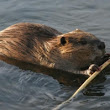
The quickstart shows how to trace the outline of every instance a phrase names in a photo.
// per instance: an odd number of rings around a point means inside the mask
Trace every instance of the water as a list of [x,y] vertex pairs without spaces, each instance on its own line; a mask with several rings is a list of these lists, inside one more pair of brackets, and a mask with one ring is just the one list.
[[[110,0],[90,0],[92,1],[86,0],[0,0],[0,30],[1,30],[13,24],[20,22],[31,22],[44,24],[52,27],[64,33],[71,31],[77,28],[87,31],[92,33],[106,43],[106,48],[107,52],[110,52],[110,36],[109,38],[110,32]],[[65,100],[72,95],[72,93],[79,87],[70,87],[59,84],[57,80],[55,80],[51,77],[40,73],[35,73],[31,71],[27,70],[27,71],[19,69],[20,68],[5,63],[0,60],[0,110],[50,110],[58,104]],[[110,108],[110,88],[109,84],[110,80],[110,76],[106,74],[106,81],[101,83],[96,84],[86,89],[77,96],[72,103],[65,107],[63,110],[104,110]]]

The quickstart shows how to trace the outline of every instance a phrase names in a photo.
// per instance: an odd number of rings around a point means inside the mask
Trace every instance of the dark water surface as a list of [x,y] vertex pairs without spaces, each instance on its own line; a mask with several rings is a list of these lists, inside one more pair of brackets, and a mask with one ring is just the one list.
[[[77,28],[90,32],[94,34],[99,38],[106,43],[106,50],[110,53],[110,0],[54,0],[0,0],[0,30],[1,30],[13,24],[20,22],[31,22],[44,24],[52,27],[62,32],[68,32],[73,30]],[[58,104],[65,100],[72,95],[72,94],[78,87],[69,87],[59,84],[58,81],[49,76],[44,75],[40,73],[36,73],[29,71],[22,70],[17,67],[10,65],[0,61],[0,110],[50,110]],[[110,110],[110,76],[106,74],[106,81],[89,87],[89,91],[85,90],[83,92],[79,93],[72,103],[65,107],[63,110]],[[85,95],[86,91],[88,94]],[[93,95],[92,97],[91,92]]]

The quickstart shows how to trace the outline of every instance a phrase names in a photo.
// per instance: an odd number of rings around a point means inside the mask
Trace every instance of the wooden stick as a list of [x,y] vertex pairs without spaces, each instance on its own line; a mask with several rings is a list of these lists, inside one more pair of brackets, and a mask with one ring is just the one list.
[[53,110],[60,110],[65,106],[71,102],[75,96],[87,86],[99,73],[110,64],[110,59],[108,60],[104,63],[104,64],[100,66],[100,70],[95,72],[82,84],[71,97],[67,100],[58,105],[57,107],[53,108]]

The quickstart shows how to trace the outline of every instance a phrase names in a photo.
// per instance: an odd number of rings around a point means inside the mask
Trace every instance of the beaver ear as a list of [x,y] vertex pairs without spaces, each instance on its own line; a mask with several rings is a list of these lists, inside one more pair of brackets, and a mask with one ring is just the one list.
[[67,44],[66,43],[66,41],[65,37],[63,37],[60,39],[60,43],[63,45]]

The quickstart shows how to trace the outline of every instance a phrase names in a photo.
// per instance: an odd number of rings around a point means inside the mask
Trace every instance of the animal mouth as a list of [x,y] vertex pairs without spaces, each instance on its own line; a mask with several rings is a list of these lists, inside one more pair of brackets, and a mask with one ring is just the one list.
[[101,56],[97,56],[94,61],[94,63],[100,66],[101,65],[110,58],[110,54],[109,53],[105,53]]

